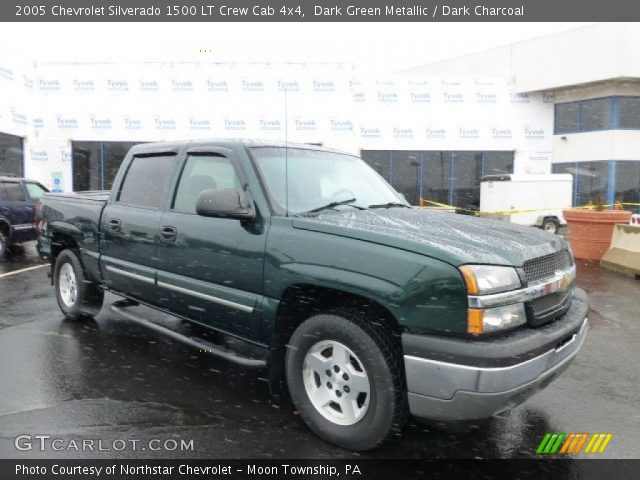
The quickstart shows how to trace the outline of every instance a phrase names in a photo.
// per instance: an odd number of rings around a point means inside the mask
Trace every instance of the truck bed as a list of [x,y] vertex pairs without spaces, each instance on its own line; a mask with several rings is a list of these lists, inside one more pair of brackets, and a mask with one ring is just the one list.
[[78,200],[85,201],[96,201],[101,203],[105,203],[108,199],[110,194],[110,190],[92,190],[90,191],[83,191],[67,193],[48,193],[44,195],[44,198],[49,199],[62,199],[70,201]]
[[72,238],[82,252],[82,259],[89,265],[96,261],[94,256],[91,260],[87,256],[99,254],[99,229],[102,212],[108,200],[110,191],[83,191],[72,193],[59,194],[51,193],[45,194],[40,201],[40,218],[48,223],[50,232],[55,232],[53,236],[40,236],[40,253],[44,256],[50,257],[52,244],[63,241],[61,235]]

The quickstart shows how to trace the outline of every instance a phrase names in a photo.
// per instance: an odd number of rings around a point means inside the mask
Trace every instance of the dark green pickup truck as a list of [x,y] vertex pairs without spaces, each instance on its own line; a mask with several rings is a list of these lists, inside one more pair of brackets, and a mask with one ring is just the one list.
[[238,354],[226,356],[235,362],[267,367],[273,379],[284,379],[303,420],[321,437],[347,449],[362,450],[377,446],[401,427],[409,415],[447,421],[485,419],[510,409],[547,384],[569,366],[585,339],[588,307],[585,292],[574,287],[575,264],[567,244],[561,237],[541,231],[477,218],[411,208],[402,197],[358,157],[308,145],[222,140],[138,145],[128,153],[110,191],[44,196],[39,207],[39,253],[51,262],[57,300],[64,314],[73,319],[97,313],[106,290],[241,340],[264,354],[261,361]]

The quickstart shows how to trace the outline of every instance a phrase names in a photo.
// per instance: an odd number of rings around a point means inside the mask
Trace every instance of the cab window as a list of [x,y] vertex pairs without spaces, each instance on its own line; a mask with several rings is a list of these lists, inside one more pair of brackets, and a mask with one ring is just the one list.
[[144,156],[140,155],[133,158],[129,166],[118,195],[117,202],[127,205],[153,209],[159,209],[161,205],[167,182],[168,181],[175,156],[173,155],[162,155]]

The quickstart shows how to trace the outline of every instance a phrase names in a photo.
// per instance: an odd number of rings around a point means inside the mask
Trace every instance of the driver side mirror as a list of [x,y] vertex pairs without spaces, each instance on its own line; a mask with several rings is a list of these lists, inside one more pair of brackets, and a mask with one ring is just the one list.
[[208,189],[200,193],[196,202],[196,213],[202,216],[218,218],[228,218],[246,221],[255,219],[256,214],[252,199],[248,191],[244,192],[242,198],[240,193],[233,189]]

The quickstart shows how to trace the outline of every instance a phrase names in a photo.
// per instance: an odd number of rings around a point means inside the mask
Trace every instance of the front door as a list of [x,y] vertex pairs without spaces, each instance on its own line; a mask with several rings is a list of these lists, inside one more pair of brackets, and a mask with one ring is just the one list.
[[158,257],[158,289],[162,296],[161,304],[178,313],[220,330],[247,338],[260,338],[259,306],[261,301],[264,254],[266,237],[264,224],[259,214],[256,220],[249,222],[231,219],[205,217],[196,214],[196,200],[203,190],[219,188],[234,189],[240,192],[247,186],[244,176],[232,153],[225,150],[219,152],[209,149],[187,152],[171,205],[161,218]]
[[167,187],[176,158],[175,154],[134,156],[129,163],[124,177],[116,187],[117,191],[103,211],[100,229],[103,235],[101,246],[101,268],[108,286],[129,296],[154,304],[159,301],[155,284],[157,257],[158,229],[160,223],[162,203],[166,197]]

